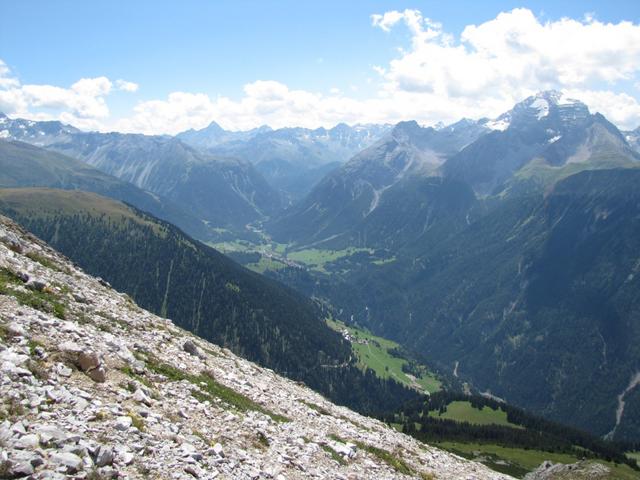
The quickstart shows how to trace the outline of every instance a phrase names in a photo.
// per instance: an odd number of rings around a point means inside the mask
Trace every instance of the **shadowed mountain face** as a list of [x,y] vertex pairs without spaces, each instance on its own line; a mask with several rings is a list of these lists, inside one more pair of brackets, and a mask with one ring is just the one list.
[[314,130],[301,128],[285,128],[273,130],[266,126],[244,132],[230,132],[224,130],[214,122],[206,128],[198,131],[190,130],[177,135],[177,138],[197,148],[218,155],[238,157],[252,163],[274,188],[280,191],[289,200],[297,200],[306,194],[328,172],[338,167],[355,154],[369,146],[390,130],[389,125],[361,125],[349,126],[342,123],[331,129],[319,128]]
[[[349,292],[347,298],[334,291],[335,304],[344,317],[402,343],[482,391],[486,391],[554,419],[603,435],[613,431],[617,439],[638,440],[639,408],[637,391],[631,388],[624,398],[626,405],[616,428],[616,414],[621,404],[619,399],[639,370],[640,354],[640,256],[640,192],[637,187],[640,177],[639,169],[586,170],[558,182],[548,194],[538,193],[506,197],[466,223],[447,226],[443,221],[419,242],[394,251],[395,260],[383,265],[362,265],[342,274],[340,290]],[[321,297],[322,291],[309,291]]]
[[212,226],[241,230],[248,223],[258,220],[277,211],[281,204],[281,197],[267,183],[262,176],[250,163],[232,158],[224,158],[200,152],[171,137],[138,135],[134,134],[83,132],[56,122],[36,122],[5,117],[0,129],[6,138],[20,140],[71,156],[138,187],[168,199]]
[[[413,200],[411,196],[416,195],[423,200],[420,209],[425,213],[431,210],[427,191],[420,193],[420,184],[431,185],[427,190],[432,190],[435,184],[440,189],[446,189],[452,186],[451,182],[425,180],[435,174],[447,157],[484,132],[486,128],[475,122],[463,121],[444,129],[422,128],[415,122],[401,122],[384,138],[355,156],[339,169],[331,173],[318,184],[305,199],[274,220],[268,227],[276,239],[304,244],[327,246],[343,246],[363,237],[364,232],[368,231],[367,241],[361,240],[359,246],[379,246],[409,241],[408,237],[401,239],[388,238],[383,232],[377,232],[371,227],[385,220],[380,217],[394,212],[393,204],[400,209],[409,210]],[[423,226],[427,220],[424,215],[409,213],[409,218],[399,210],[394,221],[403,230],[408,227],[407,223],[418,223]],[[406,191],[408,196],[403,199],[401,191]]]

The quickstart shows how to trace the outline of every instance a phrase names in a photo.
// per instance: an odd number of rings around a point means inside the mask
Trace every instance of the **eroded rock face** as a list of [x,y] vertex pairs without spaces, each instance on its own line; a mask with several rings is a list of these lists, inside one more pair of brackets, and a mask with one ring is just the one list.
[[[7,287],[26,292],[25,282],[36,277],[47,286],[40,292],[64,307],[64,315],[57,316],[46,309],[38,310],[21,304],[11,295],[0,295],[0,419],[0,467],[14,477],[41,479],[69,478],[91,478],[252,479],[388,479],[408,477],[357,445],[363,444],[385,449],[404,463],[415,478],[432,474],[437,478],[492,479],[507,478],[480,465],[430,447],[391,429],[380,422],[334,405],[318,394],[205,341],[136,306],[105,284],[81,272],[64,258],[0,216],[0,267],[16,280]],[[25,256],[34,249],[56,267],[55,271]],[[344,466],[332,459],[327,447],[344,459]]]

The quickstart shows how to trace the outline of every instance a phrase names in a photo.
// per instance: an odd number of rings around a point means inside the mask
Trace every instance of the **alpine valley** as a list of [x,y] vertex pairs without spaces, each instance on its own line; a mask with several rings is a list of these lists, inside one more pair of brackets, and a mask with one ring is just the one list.
[[[496,118],[462,119],[449,125],[425,126],[410,120],[393,125],[360,124],[314,129],[261,127],[245,131],[226,131],[216,123],[172,136],[87,132],[69,125],[0,116],[0,213],[13,220],[1,220],[0,299],[14,297],[24,310],[3,333],[0,355],[8,358],[24,343],[27,355],[56,349],[49,343],[35,344],[21,322],[31,330],[55,317],[65,319],[63,298],[70,302],[70,319],[92,335],[122,330],[138,361],[118,368],[132,379],[131,394],[169,398],[172,381],[219,388],[216,378],[187,370],[189,362],[232,365],[244,373],[253,367],[260,381],[239,374],[226,377],[216,394],[222,403],[271,416],[256,430],[253,459],[280,448],[288,421],[305,426],[304,414],[316,417],[328,425],[341,419],[352,426],[328,430],[328,440],[304,434],[294,443],[331,463],[317,478],[484,478],[638,478],[637,454],[640,444],[640,129],[622,132],[604,116],[558,91],[541,91]],[[281,478],[264,474],[253,476],[216,451],[218,469],[238,478]],[[157,341],[166,332],[168,350],[151,354],[143,339]],[[262,379],[272,375],[284,399],[273,399]],[[303,478],[313,462],[305,460],[283,478]],[[92,296],[111,298],[114,309],[102,314]],[[127,294],[131,312],[123,321],[121,299],[111,288]],[[35,285],[20,269],[48,276],[45,285]],[[424,444],[435,444],[459,456],[435,456]],[[366,455],[383,476],[367,476]],[[382,420],[387,426],[338,407],[334,403]],[[7,411],[14,433],[19,408]],[[250,404],[236,393],[239,376]],[[385,448],[382,438],[393,439],[398,449]],[[78,269],[100,278],[100,285]],[[502,473],[490,472],[472,459]]]

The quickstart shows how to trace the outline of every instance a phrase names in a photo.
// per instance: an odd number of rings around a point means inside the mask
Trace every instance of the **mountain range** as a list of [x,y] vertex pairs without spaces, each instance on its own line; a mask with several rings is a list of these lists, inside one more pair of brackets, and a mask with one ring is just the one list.
[[281,269],[270,274],[316,297],[327,299],[345,322],[355,322],[408,347],[479,389],[558,420],[620,439],[639,439],[636,379],[638,372],[637,303],[637,187],[640,158],[622,133],[600,114],[591,114],[585,105],[552,91],[530,97],[496,119],[464,123],[461,131],[473,126],[470,143],[450,144],[449,152],[435,146],[441,130],[420,128],[416,123],[401,123],[386,137],[353,158],[318,184],[305,199],[265,225],[272,237],[294,249],[320,248],[341,252],[350,245],[377,252],[372,256],[348,253],[324,267],[330,276],[309,272],[316,282]]
[[281,200],[279,195],[248,162],[234,158],[225,158],[203,153],[171,137],[113,133],[83,132],[57,122],[36,122],[20,119],[10,119],[5,116],[0,119],[0,136],[6,139],[22,141],[76,158],[108,174],[169,200],[214,228],[227,228],[242,232],[246,224],[262,219],[279,208]]
[[285,128],[273,130],[267,126],[243,132],[232,132],[224,130],[214,122],[202,130],[190,130],[177,135],[177,138],[190,145],[217,155],[232,156],[250,161],[272,186],[281,192],[288,202],[300,199],[326,174],[339,166],[355,154],[373,143],[391,129],[391,125],[357,125],[351,126],[341,123],[330,129]]
[[[325,314],[399,342],[460,387],[502,399],[553,419],[617,440],[640,441],[639,371],[638,236],[639,175],[638,130],[624,132],[582,103],[552,90],[527,98],[495,119],[462,120],[448,126],[424,127],[412,120],[389,126],[342,126],[327,130],[261,128],[245,132],[227,132],[217,125],[171,137],[81,132],[59,123],[0,118],[0,131],[8,166],[38,156],[37,164],[69,164],[62,170],[83,175],[39,173],[40,181],[7,167],[4,186],[83,189],[126,202],[174,223],[199,240],[226,240],[247,251],[233,257],[244,263],[262,266],[260,271],[298,291],[299,296],[267,294],[283,304],[269,314],[254,302],[254,292],[243,299],[259,317],[247,312],[241,321],[224,309],[226,321],[212,319],[204,331],[193,324],[199,279],[188,272],[225,271],[219,257],[182,233],[136,209],[130,214],[158,225],[149,232],[130,225],[124,231],[156,250],[141,256],[127,250],[127,237],[88,216],[82,223],[61,208],[51,212],[42,199],[24,211],[31,195],[14,197],[10,213],[93,272],[113,281],[143,303],[142,292],[150,292],[147,307],[161,314],[171,305],[165,294],[173,274],[166,271],[174,250],[179,257],[178,293],[173,315],[186,327],[209,337],[282,372],[291,368],[286,357],[296,354],[294,364],[324,365],[320,355],[303,360],[297,348],[273,350],[282,337],[271,338],[258,324],[279,325],[275,318],[288,315],[286,306],[312,296],[323,313],[308,313],[308,320]],[[296,374],[334,398],[349,398],[346,391],[335,388],[347,378]],[[90,256],[90,251],[115,251],[126,271],[117,273]],[[306,336],[312,320],[288,329],[315,353]],[[356,407],[369,410],[396,387],[377,383],[378,401]],[[64,240],[55,226],[60,222],[83,233]],[[207,296],[224,299],[223,310],[234,295],[216,287]],[[334,366],[349,356],[332,342]],[[305,267],[304,259],[314,255],[323,259],[321,268]],[[246,321],[257,336],[240,337]],[[175,218],[181,210],[188,212],[180,224]],[[170,231],[168,237],[152,235],[153,231]],[[356,406],[364,387],[350,400]],[[107,219],[113,204],[99,213]],[[143,282],[144,273],[157,272]]]

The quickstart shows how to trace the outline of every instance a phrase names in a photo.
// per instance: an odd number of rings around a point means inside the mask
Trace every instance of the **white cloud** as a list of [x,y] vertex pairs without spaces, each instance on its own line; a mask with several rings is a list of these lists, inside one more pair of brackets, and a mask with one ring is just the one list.
[[[624,129],[640,126],[640,107],[637,99],[640,82],[640,25],[629,22],[603,23],[588,14],[581,20],[565,18],[543,22],[529,10],[521,8],[499,14],[493,19],[481,24],[467,26],[457,38],[448,34],[440,24],[423,16],[419,10],[393,11],[372,15],[371,24],[385,32],[404,26],[412,38],[388,64],[371,66],[377,80],[370,85],[348,85],[344,91],[332,87],[327,94],[291,88],[282,82],[259,79],[245,85],[240,98],[176,91],[164,98],[139,102],[128,117],[119,119],[110,118],[106,99],[113,90],[136,92],[138,84],[120,79],[113,83],[105,77],[81,79],[69,88],[46,85],[21,85],[0,60],[0,110],[32,116],[53,115],[82,127],[160,134],[173,134],[191,128],[202,128],[214,120],[229,129],[246,129],[269,123],[274,128],[286,126],[327,127],[339,123],[392,122],[414,119],[423,124],[455,121],[463,117],[494,117],[507,110],[515,103],[538,91],[551,88],[560,89],[583,101]],[[369,98],[362,98],[361,91],[370,91],[377,84],[377,91]]]
[[572,96],[583,100],[595,111],[599,111],[624,129],[640,123],[637,100],[630,94],[612,93],[610,87],[621,81],[637,82],[640,69],[640,26],[629,22],[606,24],[587,14],[582,21],[565,18],[550,22],[542,22],[528,9],[514,9],[482,24],[466,26],[458,39],[444,32],[442,25],[424,17],[419,10],[392,11],[371,16],[373,26],[387,32],[403,23],[411,34],[411,44],[386,66],[372,66],[383,84],[376,96],[362,100],[351,98],[337,90],[331,90],[329,95],[291,89],[281,82],[259,80],[244,86],[244,96],[239,99],[199,97],[203,104],[196,110],[192,97],[181,95],[164,100],[139,104],[128,127],[150,133],[159,129],[164,133],[173,133],[185,128],[201,128],[214,119],[227,128],[244,129],[267,123],[274,127],[299,125],[308,127],[329,126],[339,122],[394,122],[413,118],[424,124],[455,121],[463,117],[495,117],[529,95],[544,89],[555,88],[569,91]]
[[640,124],[640,102],[630,95],[625,93],[616,93],[609,91],[602,91],[580,90],[565,90],[568,97],[579,99],[588,105],[592,113],[600,112],[611,122],[625,130],[629,130],[637,128]]
[[140,86],[136,83],[120,79],[119,79],[115,82],[118,90],[119,90],[132,93],[137,91],[139,87]]
[[112,83],[107,77],[83,78],[66,88],[51,85],[37,84],[22,84],[14,78],[5,63],[0,60],[0,111],[22,117],[37,120],[46,120],[57,119],[74,125],[80,128],[93,129],[102,128],[104,120],[108,118],[110,113],[105,98],[112,90]]
[[0,59],[0,89],[10,88],[19,86],[19,82],[11,73],[9,67],[5,63],[5,62]]
[[390,12],[372,17],[372,24],[386,31],[401,21],[405,23],[412,35],[411,49],[392,61],[387,71],[382,74],[387,82],[387,89],[414,92],[434,93],[454,98],[459,97],[502,96],[521,97],[527,93],[549,88],[563,88],[590,87],[599,82],[611,84],[621,80],[633,79],[640,69],[640,26],[629,22],[606,24],[589,17],[582,21],[565,18],[552,22],[542,23],[530,10],[521,8],[500,14],[494,19],[479,25],[469,25],[463,31],[458,42],[443,32],[441,26],[423,17],[419,11]]
[[375,26],[379,27],[383,30],[389,32],[393,26],[404,18],[405,18],[405,12],[407,12],[415,12],[411,10],[407,10],[404,12],[392,11],[387,12],[383,14],[375,14],[371,15],[372,23]]
[[175,92],[170,94],[166,100],[155,100],[142,102],[134,107],[134,114],[130,117],[116,122],[114,129],[120,131],[154,134],[177,133],[195,127],[201,128],[209,124],[214,117],[215,111],[212,101],[206,94],[195,94],[183,92]]

